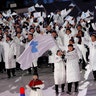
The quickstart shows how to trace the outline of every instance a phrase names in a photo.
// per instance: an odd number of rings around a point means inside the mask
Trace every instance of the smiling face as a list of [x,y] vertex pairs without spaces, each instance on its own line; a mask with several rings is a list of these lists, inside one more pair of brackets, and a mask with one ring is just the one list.
[[61,50],[58,50],[57,53],[58,56],[62,56],[62,54],[63,54]]

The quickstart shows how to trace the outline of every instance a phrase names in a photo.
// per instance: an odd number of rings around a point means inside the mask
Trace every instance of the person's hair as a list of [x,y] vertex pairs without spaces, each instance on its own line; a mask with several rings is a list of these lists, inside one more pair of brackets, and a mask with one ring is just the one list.
[[71,42],[75,43],[73,38],[72,38],[68,41],[73,41]]
[[38,79],[39,77],[38,73],[33,73],[33,76],[37,76]]
[[79,23],[76,27],[77,29],[78,26],[82,27],[81,23],[80,25]]
[[69,44],[68,47],[73,47],[73,45],[71,44]]
[[7,37],[12,41],[13,40],[10,34],[8,34]]
[[91,36],[94,36],[96,39],[96,34],[92,34]]
[[78,33],[81,32],[82,32],[82,37],[84,37],[84,32],[81,30],[79,30]]
[[51,33],[56,33],[56,37],[58,37],[58,35],[56,31],[57,30],[51,30]]
[[59,52],[62,50],[57,50],[56,55],[58,55],[58,51]]
[[30,27],[29,31],[31,31],[33,29],[35,31],[34,27]]
[[70,33],[73,32],[69,29],[71,28],[67,28],[66,31],[70,31]]
[[29,36],[30,34],[33,38],[33,34],[32,33],[28,33]]

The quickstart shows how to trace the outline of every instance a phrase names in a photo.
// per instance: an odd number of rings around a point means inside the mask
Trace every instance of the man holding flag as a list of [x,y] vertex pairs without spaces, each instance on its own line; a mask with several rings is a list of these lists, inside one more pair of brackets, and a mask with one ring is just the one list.
[[[37,62],[38,58],[35,58],[35,59],[32,63],[30,68],[28,68],[28,73],[31,74],[31,67],[33,67],[34,73],[37,74],[38,74],[37,69]],[[33,38],[33,34],[31,33],[29,33],[28,36],[26,44],[25,49],[30,45],[30,43]]]
[[17,62],[20,63],[21,67],[20,65],[21,69],[23,69],[24,70],[30,68],[32,64],[33,61],[37,59],[35,58],[37,58],[43,55],[43,53],[47,51],[49,49],[55,46],[57,47],[53,37],[51,35],[47,35],[43,34],[44,35],[39,35],[31,40],[28,45],[26,49],[24,51],[20,56],[21,57],[17,58]]

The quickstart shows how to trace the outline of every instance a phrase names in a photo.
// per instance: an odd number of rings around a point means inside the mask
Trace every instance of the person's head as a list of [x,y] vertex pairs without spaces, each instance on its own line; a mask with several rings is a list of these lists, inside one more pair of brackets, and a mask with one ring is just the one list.
[[69,44],[74,44],[74,39],[70,39],[69,42]]
[[37,26],[36,29],[36,31],[39,31],[40,30],[40,26]]
[[72,44],[69,44],[68,47],[68,51],[70,51],[68,52],[73,51],[74,48]]
[[82,30],[82,26],[80,24],[78,25],[77,26],[77,30]]
[[61,12],[59,9],[57,13],[58,14],[59,14],[60,16]]
[[23,28],[26,28],[26,30],[29,25],[29,23],[27,22],[23,22]]
[[21,37],[21,33],[19,32],[15,35],[19,38]]
[[9,34],[9,31],[8,30],[4,30],[4,34],[7,35]]
[[57,37],[57,32],[54,30],[52,30],[51,34],[54,38]]
[[84,32],[81,30],[78,31],[78,36],[83,37],[84,37]]
[[34,34],[30,33],[28,35],[28,41],[31,41],[33,39],[33,35]]
[[10,29],[9,26],[5,26],[4,29],[5,30],[9,30]]
[[12,17],[10,15],[7,19],[7,21],[11,21],[12,19]]
[[33,24],[29,27],[31,28],[35,28],[36,27],[34,23],[31,23]]
[[61,56],[62,56],[62,51],[61,50],[57,50],[57,51],[56,55]]
[[67,35],[71,34],[71,30],[70,29],[66,29],[66,33]]
[[91,37],[92,42],[95,42],[96,40],[96,34],[92,34]]
[[47,31],[51,31],[51,26],[49,24],[46,29]]
[[9,42],[7,41],[12,41],[11,35],[8,34],[6,37],[6,41]]
[[36,32],[39,33],[41,32],[40,27],[41,26],[37,26],[36,28]]
[[29,31],[33,33],[35,32],[35,29],[31,27]]
[[16,32],[22,32],[22,29],[19,27],[17,27],[16,30]]
[[86,24],[85,20],[83,19],[82,20],[81,18],[80,23],[83,28]]
[[34,74],[33,77],[34,80],[37,80],[38,79],[38,75],[36,74]]

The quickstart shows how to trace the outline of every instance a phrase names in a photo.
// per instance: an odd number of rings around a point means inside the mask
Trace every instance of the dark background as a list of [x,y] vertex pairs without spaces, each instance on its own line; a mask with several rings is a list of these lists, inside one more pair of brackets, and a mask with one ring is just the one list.
[[76,4],[76,6],[72,12],[71,11],[70,15],[77,16],[79,12],[86,11],[89,9],[90,11],[94,11],[94,12],[96,16],[96,11],[94,6],[96,6],[96,0],[0,0],[0,10],[3,11],[1,10],[6,10],[10,8],[10,4],[15,3],[16,3],[17,7],[13,8],[10,9],[17,9],[22,8],[29,7],[37,3],[42,4],[43,4],[45,9],[47,13],[56,11],[57,9],[61,10],[65,8],[68,8],[68,6],[71,2],[72,3]]
[[[79,5],[82,4],[82,7],[84,4],[84,8],[86,6],[87,7],[89,2],[89,4],[92,3],[91,5],[94,5],[92,6],[96,5],[96,0],[0,0],[0,9],[3,10],[7,8],[7,9],[10,8],[10,4],[15,3],[17,4],[17,7],[15,8],[21,8],[31,6],[35,4],[35,3],[44,4],[50,4],[56,2],[63,2],[67,1],[70,2],[68,1],[74,2]],[[82,9],[82,8],[81,7],[81,9]]]

